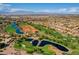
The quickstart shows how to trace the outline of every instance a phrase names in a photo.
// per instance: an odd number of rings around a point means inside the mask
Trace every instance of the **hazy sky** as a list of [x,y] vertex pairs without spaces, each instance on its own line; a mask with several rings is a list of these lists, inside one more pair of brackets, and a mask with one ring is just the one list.
[[2,13],[7,12],[34,12],[38,13],[42,12],[47,13],[60,13],[73,14],[79,14],[79,4],[77,3],[8,3],[4,4],[0,4],[0,13],[4,12]]

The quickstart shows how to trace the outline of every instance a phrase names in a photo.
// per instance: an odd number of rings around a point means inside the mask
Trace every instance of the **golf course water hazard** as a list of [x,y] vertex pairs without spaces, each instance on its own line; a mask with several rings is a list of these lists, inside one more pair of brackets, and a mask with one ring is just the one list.
[[38,45],[42,47],[46,45],[50,45],[54,46],[60,50],[63,51],[67,52],[69,50],[63,46],[53,42],[42,40],[44,41],[40,41],[42,42]]
[[16,29],[16,33],[19,34],[24,34],[17,25],[16,22],[13,22],[12,25],[12,27]]
[[42,47],[46,45],[50,45],[54,46],[60,50],[63,51],[68,52],[69,50],[65,47],[59,44],[52,42],[44,40],[42,40],[39,44],[39,41],[37,40],[29,39],[31,40],[28,39],[27,41],[32,41],[32,44],[35,46],[39,45],[37,46]]

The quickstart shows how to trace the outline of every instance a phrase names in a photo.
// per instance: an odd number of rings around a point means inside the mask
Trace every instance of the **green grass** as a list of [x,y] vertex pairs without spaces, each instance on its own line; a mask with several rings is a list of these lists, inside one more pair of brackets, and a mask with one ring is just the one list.
[[29,25],[25,22],[21,22],[17,24],[20,26],[27,25]]
[[13,32],[14,34],[16,30],[10,25],[12,24],[10,24],[6,26],[5,29],[6,32],[12,34]]
[[44,55],[55,55],[55,52],[50,50],[49,49],[48,45],[45,46],[40,49],[42,50]]
[[48,47],[48,46],[41,47],[35,46],[33,46],[30,42],[26,41],[24,40],[26,39],[20,39],[16,41],[14,45],[14,48],[17,49],[21,49],[26,51],[26,52],[31,54],[35,52],[42,54],[48,55],[55,54],[55,52],[49,50]]
[[74,55],[79,55],[79,50],[74,50],[69,54]]
[[32,54],[34,52],[35,48],[30,42],[26,41],[24,40],[26,39],[20,39],[16,41],[14,45],[14,48],[18,49],[22,49],[26,51],[27,53],[31,53]]

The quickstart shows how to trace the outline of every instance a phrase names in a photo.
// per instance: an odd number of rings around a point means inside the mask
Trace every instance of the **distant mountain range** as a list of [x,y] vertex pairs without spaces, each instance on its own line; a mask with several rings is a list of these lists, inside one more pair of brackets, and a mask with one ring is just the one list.
[[79,14],[70,14],[58,13],[54,13],[42,12],[38,12],[26,11],[19,11],[17,12],[0,12],[0,15],[79,15]]

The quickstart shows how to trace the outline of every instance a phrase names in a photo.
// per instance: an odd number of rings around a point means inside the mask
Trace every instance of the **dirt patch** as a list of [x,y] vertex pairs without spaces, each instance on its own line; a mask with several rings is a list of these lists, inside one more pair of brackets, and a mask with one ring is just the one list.
[[62,51],[61,51],[55,47],[50,45],[49,46],[49,50],[53,51],[57,54],[55,55],[62,55]]
[[21,26],[21,27],[24,33],[25,32],[30,32],[34,33],[38,31],[38,30],[29,25],[25,26]]

